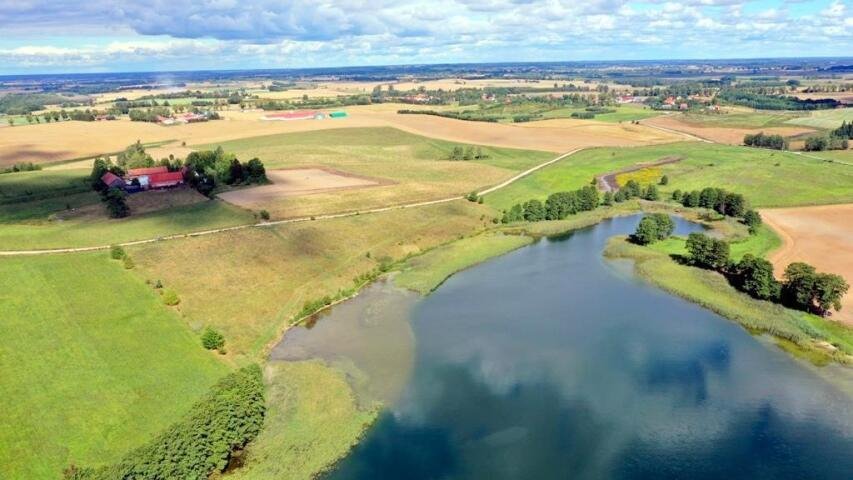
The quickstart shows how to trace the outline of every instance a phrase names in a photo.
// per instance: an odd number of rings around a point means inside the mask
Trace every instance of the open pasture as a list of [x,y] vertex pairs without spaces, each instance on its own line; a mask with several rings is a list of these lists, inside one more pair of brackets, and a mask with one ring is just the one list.
[[681,161],[653,167],[669,177],[669,185],[658,187],[664,198],[676,189],[686,191],[708,187],[719,187],[743,194],[754,207],[773,207],[853,202],[853,168],[847,165],[823,161],[787,152],[691,142],[670,144],[640,147],[628,149],[612,148],[599,148],[580,152],[545,168],[486,198],[486,203],[499,208],[510,208],[513,204],[533,198],[545,199],[552,192],[576,189],[590,182],[594,176],[633,165],[648,164],[666,157],[682,157]]
[[[744,135],[762,132],[769,134],[777,134],[787,137],[813,133],[815,129],[798,126],[778,126],[780,122],[789,120],[791,117],[770,117],[762,115],[757,119],[752,119],[743,123],[738,120],[733,123],[728,123],[729,118],[725,115],[702,115],[703,122],[694,121],[698,117],[692,117],[681,114],[671,114],[646,119],[642,122],[647,125],[682,132],[715,142],[731,145],[743,145]],[[747,124],[750,122],[772,126],[734,126]]]
[[266,345],[277,337],[306,303],[354,286],[354,278],[377,268],[381,263],[402,258],[457,239],[484,227],[490,219],[488,207],[461,200],[455,202],[412,209],[401,209],[372,214],[245,229],[213,235],[140,245],[127,248],[144,278],[160,279],[181,297],[181,311],[192,326],[213,325],[225,335],[229,354],[256,356],[262,353]]
[[[799,125],[821,129],[835,129],[841,126],[842,122],[853,122],[853,108],[840,108],[842,109],[821,110],[810,112],[805,116],[790,119],[785,123]],[[853,98],[853,93],[848,94]]]
[[226,365],[201,347],[198,338],[172,310],[164,306],[157,293],[138,276],[124,269],[119,261],[110,260],[106,252],[11,258],[0,258],[0,371],[0,410],[0,477],[12,479],[61,478],[62,470],[71,464],[98,465],[115,460],[179,418],[227,369]]
[[[328,168],[351,176],[370,179],[380,184],[367,188],[317,192],[309,196],[275,195],[259,195],[250,203],[253,207],[266,209],[276,218],[326,214],[438,199],[467,193],[505,180],[517,172],[550,159],[554,155],[544,152],[481,147],[486,159],[467,161],[448,161],[453,146],[461,145],[414,135],[392,128],[339,129],[251,138],[219,144],[227,151],[236,153],[239,158],[259,157],[271,171],[277,168]],[[255,187],[226,194],[225,199],[250,195],[254,192],[282,191],[276,188]],[[202,148],[215,148],[213,143]]]
[[[771,254],[769,258],[773,263],[778,276],[785,268],[790,262],[803,261],[812,264],[820,271],[835,273],[843,276],[849,283],[853,284],[853,243],[853,204],[843,204],[811,207],[801,207],[777,209],[766,209],[760,211],[766,223],[779,233],[783,241],[782,247]],[[834,313],[831,318],[853,325],[853,292],[848,292],[842,301],[843,309]]]

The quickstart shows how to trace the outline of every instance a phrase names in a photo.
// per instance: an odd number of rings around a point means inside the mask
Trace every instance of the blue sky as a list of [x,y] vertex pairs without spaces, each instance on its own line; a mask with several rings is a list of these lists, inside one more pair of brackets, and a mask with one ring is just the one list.
[[853,48],[853,0],[684,0],[680,1],[564,0],[154,0],[145,1],[109,0],[0,0],[0,74],[66,72],[179,70],[473,62],[829,56],[851,55]]

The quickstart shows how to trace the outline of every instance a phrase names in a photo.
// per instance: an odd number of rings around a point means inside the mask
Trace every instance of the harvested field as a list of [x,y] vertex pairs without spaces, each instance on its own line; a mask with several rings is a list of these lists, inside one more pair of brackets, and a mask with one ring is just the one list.
[[267,171],[267,177],[273,184],[240,189],[220,194],[220,198],[236,205],[248,208],[255,208],[284,197],[304,195],[327,192],[344,189],[363,188],[382,184],[387,182],[354,175],[325,167],[314,168],[280,169]]
[[674,115],[665,115],[642,120],[643,124],[682,132],[715,142],[732,145],[742,145],[745,134],[753,134],[761,132],[768,134],[778,134],[787,137],[811,133],[813,129],[802,127],[783,127],[749,128],[715,126],[707,126],[685,122],[682,118]]
[[336,128],[393,127],[417,134],[450,141],[484,145],[563,152],[579,147],[598,145],[605,146],[628,146],[670,142],[681,138],[645,126],[612,124],[592,121],[560,120],[538,122],[524,126],[463,121],[424,115],[397,115],[400,105],[373,105],[346,109],[349,115],[347,119],[297,122],[262,122],[263,111],[221,111],[222,120],[166,127],[150,123],[124,120],[105,122],[80,122],[74,121],[0,129],[0,166],[21,162],[43,163],[95,156],[119,151],[137,140],[147,143],[168,142],[151,153],[158,158],[172,154],[181,158],[189,152],[181,144],[191,145],[210,144],[271,134],[323,130]]
[[405,131],[455,142],[461,142],[512,148],[535,149],[556,152],[565,152],[579,147],[600,146],[632,146],[671,142],[683,140],[680,136],[663,132],[641,125],[619,124],[566,119],[538,121],[519,125],[501,124],[458,120],[430,115],[399,115],[395,113],[371,112],[370,116]]
[[[820,271],[839,274],[853,285],[853,204],[843,204],[812,207],[804,207],[760,210],[760,212],[766,223],[779,233],[783,240],[783,246],[769,256],[775,267],[776,274],[780,275],[786,266],[791,262],[802,261],[812,264]],[[834,313],[831,318],[839,320],[849,325],[853,325],[853,290],[844,297],[842,310]]]

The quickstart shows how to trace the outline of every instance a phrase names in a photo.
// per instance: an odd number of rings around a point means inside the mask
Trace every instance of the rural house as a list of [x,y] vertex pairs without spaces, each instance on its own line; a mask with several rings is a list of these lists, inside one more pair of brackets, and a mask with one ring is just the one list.
[[145,190],[154,189],[170,188],[184,184],[185,167],[179,171],[170,172],[166,166],[159,166],[157,167],[151,167],[132,169],[128,170],[127,174],[122,178],[117,176],[110,172],[105,173],[100,179],[109,187],[121,188],[129,193]]

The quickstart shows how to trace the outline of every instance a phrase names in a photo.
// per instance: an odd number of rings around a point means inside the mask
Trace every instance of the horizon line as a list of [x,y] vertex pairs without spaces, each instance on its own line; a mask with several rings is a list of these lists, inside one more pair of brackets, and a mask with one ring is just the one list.
[[676,58],[669,59],[661,58],[605,60],[567,60],[517,61],[447,62],[431,63],[427,62],[392,64],[371,64],[305,67],[274,67],[270,68],[256,67],[229,69],[213,69],[207,68],[184,70],[118,70],[96,71],[69,71],[49,73],[0,73],[0,78],[13,77],[30,77],[68,75],[144,74],[168,73],[173,74],[185,74],[215,72],[253,72],[268,71],[273,72],[346,69],[369,68],[388,68],[454,66],[498,65],[534,65],[548,64],[552,65],[592,63],[607,64],[625,64],[645,62],[672,62],[735,61],[814,60],[848,60],[853,61],[853,56],[784,56],[780,57],[758,57]]

